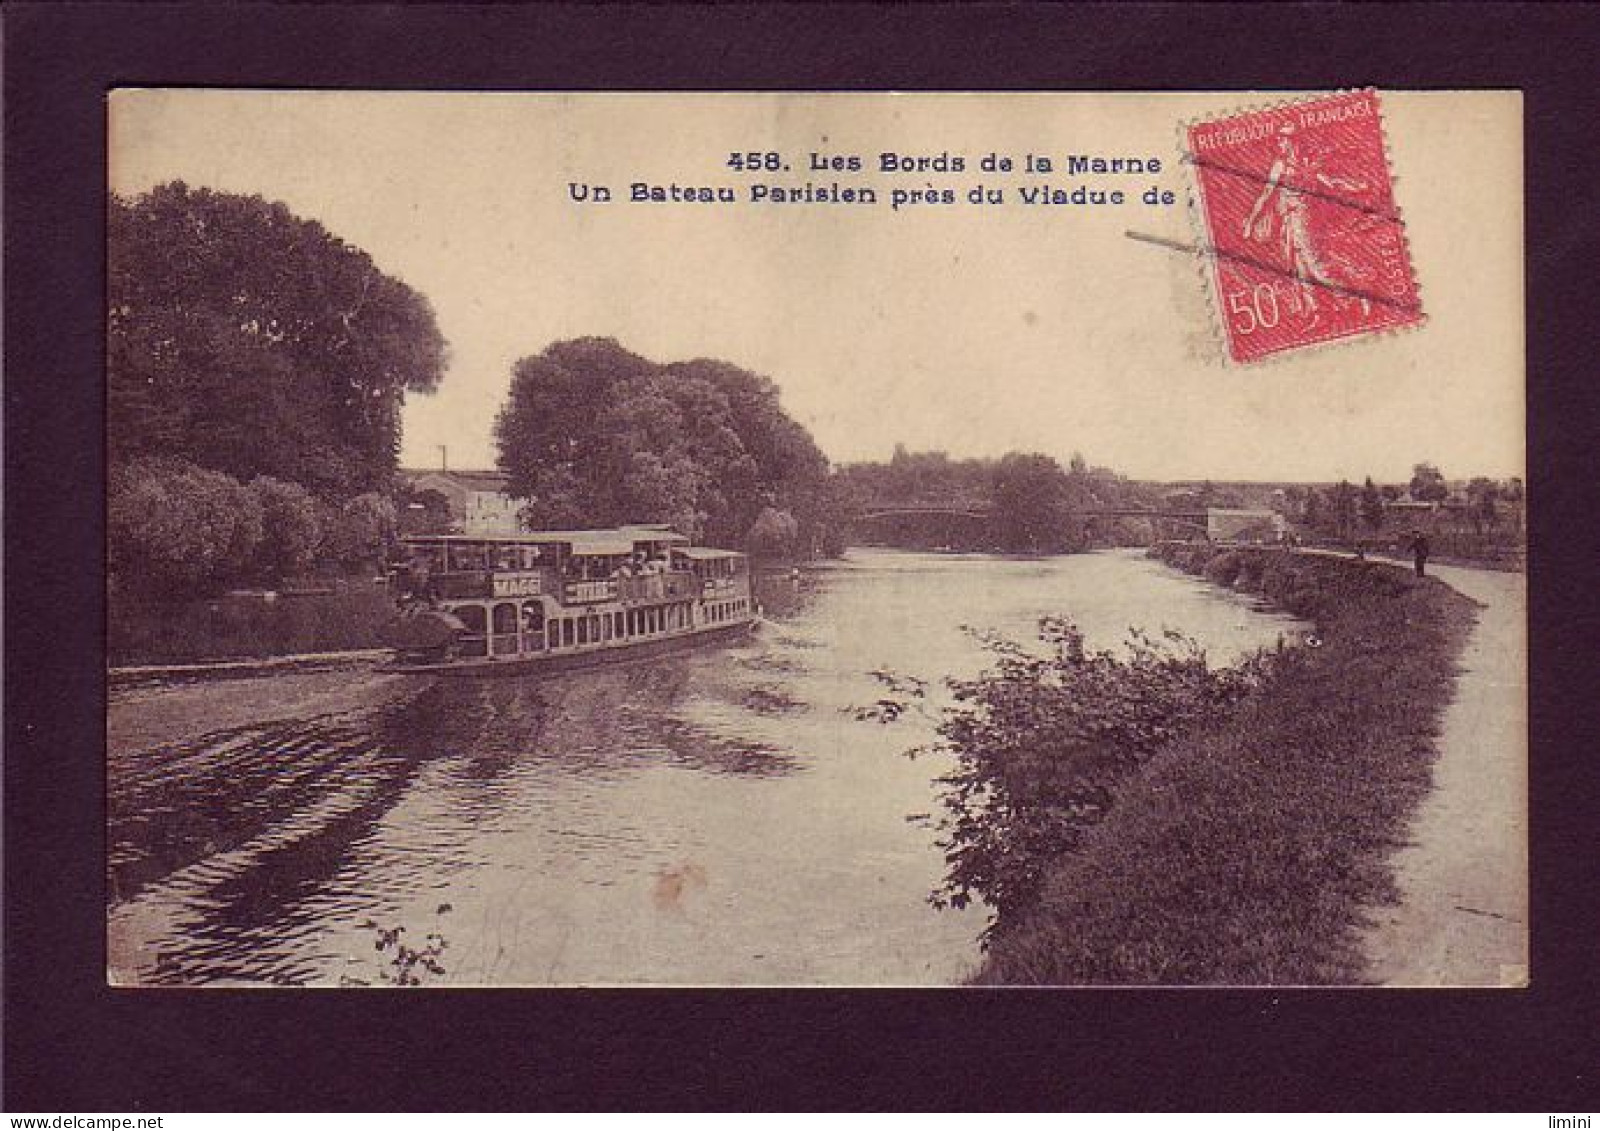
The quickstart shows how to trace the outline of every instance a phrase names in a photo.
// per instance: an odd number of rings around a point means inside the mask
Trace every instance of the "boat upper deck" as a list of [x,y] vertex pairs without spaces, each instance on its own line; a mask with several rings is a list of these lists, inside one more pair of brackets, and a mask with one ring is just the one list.
[[635,602],[670,600],[720,595],[745,586],[748,573],[747,556],[736,551],[688,545],[689,539],[664,527],[638,525],[607,529],[544,531],[512,535],[419,535],[402,538],[408,560],[395,576],[403,594],[451,599],[485,599],[545,595],[567,606],[608,601]]

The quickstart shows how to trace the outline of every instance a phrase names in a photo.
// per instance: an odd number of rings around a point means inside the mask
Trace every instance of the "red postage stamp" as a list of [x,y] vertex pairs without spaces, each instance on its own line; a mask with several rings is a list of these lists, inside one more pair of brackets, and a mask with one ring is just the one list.
[[1376,91],[1364,90],[1278,106],[1186,126],[1186,156],[1194,165],[1198,190],[1197,208],[1210,261],[1215,301],[1229,359],[1242,364],[1312,345],[1411,326],[1424,320],[1404,230],[1394,199]]

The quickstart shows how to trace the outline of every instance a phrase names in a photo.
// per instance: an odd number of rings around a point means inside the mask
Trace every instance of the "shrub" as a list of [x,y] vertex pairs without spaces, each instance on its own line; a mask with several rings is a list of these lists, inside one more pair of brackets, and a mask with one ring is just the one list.
[[[962,907],[978,896],[996,912],[990,932],[1004,928],[1030,911],[1051,868],[1110,809],[1117,784],[1170,740],[1239,701],[1258,682],[1265,663],[1261,658],[1230,669],[1212,669],[1195,643],[1173,633],[1160,643],[1132,632],[1126,657],[1109,651],[1088,652],[1079,629],[1059,618],[1045,618],[1040,624],[1040,639],[1052,649],[1044,656],[993,636],[984,642],[997,659],[996,668],[972,680],[949,681],[957,705],[946,712],[939,726],[939,747],[953,757],[957,767],[939,780],[944,789],[941,843],[950,869],[932,901],[938,906]],[[891,699],[880,703],[880,715],[893,718],[904,706]],[[902,695],[911,684],[879,675]]]
[[218,590],[248,575],[263,535],[262,509],[254,493],[228,475],[175,460],[144,460],[122,466],[113,473],[108,507],[108,543],[111,572],[119,583],[136,590],[158,594]]
[[258,577],[276,582],[288,576],[303,572],[309,568],[322,544],[322,526],[316,501],[307,490],[299,485],[263,476],[250,481],[249,488],[260,509],[262,517],[262,538],[256,561]]

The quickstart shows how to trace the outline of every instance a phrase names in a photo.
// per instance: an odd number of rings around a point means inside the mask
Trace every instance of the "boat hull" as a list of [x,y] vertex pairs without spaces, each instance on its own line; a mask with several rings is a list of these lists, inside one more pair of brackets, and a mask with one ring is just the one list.
[[743,621],[715,625],[656,638],[590,647],[582,651],[547,652],[495,658],[487,657],[459,658],[441,662],[411,662],[400,660],[380,665],[377,670],[393,674],[459,676],[510,676],[561,672],[636,661],[690,648],[740,640],[751,634],[759,621],[753,617]]

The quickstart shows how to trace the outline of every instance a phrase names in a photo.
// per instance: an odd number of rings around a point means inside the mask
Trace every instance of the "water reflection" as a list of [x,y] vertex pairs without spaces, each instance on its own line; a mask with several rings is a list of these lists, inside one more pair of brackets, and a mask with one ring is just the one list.
[[287,719],[273,680],[172,691],[113,704],[119,722],[216,715],[220,695],[253,721],[111,756],[109,817],[112,963],[120,979],[148,983],[380,981],[384,959],[373,947],[373,926],[406,925],[414,939],[436,928],[450,939],[447,980],[459,983],[935,983],[957,981],[972,964],[983,912],[936,913],[924,902],[944,866],[929,829],[906,816],[934,810],[938,759],[909,761],[903,751],[932,737],[931,717],[887,728],[854,719],[846,709],[876,695],[869,672],[881,667],[929,677],[975,674],[986,656],[959,626],[972,623],[1026,638],[1042,613],[1067,612],[1098,646],[1115,642],[1130,624],[1184,629],[1223,657],[1270,642],[1287,622],[1143,561],[1116,554],[1029,562],[874,551],[805,573],[764,578],[762,600],[771,621],[749,643],[546,678],[419,679],[327,672],[313,690],[346,707]]

